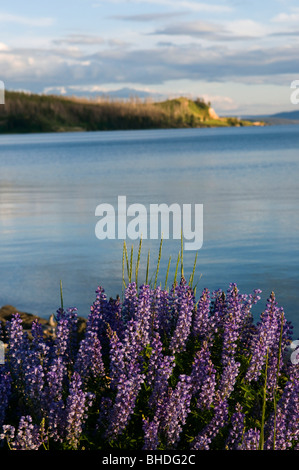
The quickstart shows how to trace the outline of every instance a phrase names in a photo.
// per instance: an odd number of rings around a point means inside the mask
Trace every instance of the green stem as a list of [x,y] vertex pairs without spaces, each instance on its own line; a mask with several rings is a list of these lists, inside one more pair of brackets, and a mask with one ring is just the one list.
[[149,269],[150,255],[150,249],[148,252],[147,262],[146,275],[146,277],[145,284],[148,285]]
[[132,281],[132,277],[133,265],[133,244],[131,248],[130,262],[129,277],[129,283],[133,282]]
[[181,278],[183,278],[184,274],[183,259],[183,234],[181,229]]
[[261,426],[260,435],[259,446],[259,450],[263,450],[264,448],[264,429],[265,423],[266,405],[267,387],[267,383],[268,363],[268,347],[267,349],[266,357],[265,374],[265,379],[263,391],[263,400],[262,413]]
[[63,293],[62,286],[62,282],[60,279],[60,294],[61,306],[61,310],[62,312],[64,307],[63,300]]
[[178,269],[180,258],[180,253],[179,251],[178,256],[176,267],[174,278],[174,286],[176,283]]
[[155,279],[154,288],[156,288],[157,281],[158,275],[160,264],[161,259],[162,245],[163,241],[163,237],[162,235],[160,243],[158,259],[157,266],[156,274]]
[[124,241],[123,249],[122,266],[122,293],[125,288],[126,290],[126,286],[124,272],[125,256],[125,243]]
[[277,410],[277,396],[278,386],[279,374],[281,358],[281,347],[282,343],[283,325],[284,313],[282,310],[281,319],[281,326],[279,344],[278,359],[276,377],[276,384],[274,392],[274,425],[273,446],[273,450],[275,450],[276,436],[276,430]]
[[171,256],[170,255],[169,260],[166,274],[165,285],[164,289],[166,290],[167,286],[167,284],[169,272],[171,260]]
[[193,269],[191,276],[190,274],[189,284],[191,288],[192,288],[194,277],[197,261],[197,257],[198,253],[196,253]]
[[138,254],[136,265],[136,286],[138,289],[138,274],[140,262],[141,251],[142,243],[142,236],[141,236],[139,245]]

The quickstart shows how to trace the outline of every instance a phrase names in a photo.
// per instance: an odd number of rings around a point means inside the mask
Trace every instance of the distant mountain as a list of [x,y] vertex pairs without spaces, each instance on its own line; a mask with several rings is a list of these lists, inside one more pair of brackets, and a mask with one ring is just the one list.
[[285,112],[281,112],[270,115],[252,115],[242,116],[242,119],[246,119],[251,121],[262,120],[268,124],[272,125],[285,124],[299,124],[299,110],[295,110],[293,111]]
[[[150,98],[156,101],[162,99],[163,95],[156,93],[149,92],[142,90],[135,89],[126,87],[120,89],[108,91],[107,92],[101,91],[82,91],[76,90],[75,94],[72,90],[67,88],[62,96],[67,97],[72,97],[74,96],[80,98],[92,99],[103,98],[119,99],[128,100],[131,98],[138,98],[142,100]],[[48,95],[52,95],[51,90],[46,93]]]
[[162,95],[158,94],[153,94],[153,93],[142,90],[138,90],[126,87],[117,90],[111,91],[105,93],[101,93],[101,95],[106,96],[113,97],[121,99],[128,99],[132,97],[135,98],[145,99],[148,98],[157,99],[162,97]]
[[275,118],[293,120],[298,120],[299,122],[299,110],[293,110],[295,111],[286,112],[282,112],[274,114],[271,116],[269,117]]

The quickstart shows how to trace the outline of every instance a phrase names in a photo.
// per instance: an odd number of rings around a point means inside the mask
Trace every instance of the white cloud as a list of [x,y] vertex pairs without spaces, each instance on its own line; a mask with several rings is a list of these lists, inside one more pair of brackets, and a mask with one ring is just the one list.
[[[104,47],[99,47],[95,53],[85,53],[67,48],[54,47],[8,48],[0,45],[0,61],[1,79],[12,88],[26,88],[36,92],[51,87],[59,87],[103,85],[117,86],[120,82],[124,86],[129,83],[133,84],[134,88],[142,86],[155,86],[178,80],[189,80],[194,83],[200,81],[223,83],[227,81],[242,83],[276,83],[278,79],[280,84],[289,83],[288,77],[296,74],[297,54],[297,46],[290,44],[284,46],[280,44],[268,48],[258,42],[254,47],[241,48],[233,41],[216,45],[212,43],[209,47],[200,45],[195,41],[180,45],[169,45],[134,48],[110,48],[106,39]],[[229,32],[217,30],[216,26],[208,23],[196,23],[200,30],[211,36],[223,34],[235,39],[241,32],[241,24],[236,22]],[[256,35],[261,33],[255,28],[256,24],[251,22],[243,26],[246,34]],[[222,98],[216,93],[219,106],[233,107],[234,103],[230,102],[228,98]],[[65,37],[77,41],[81,40],[89,42],[90,35],[78,36]],[[215,102],[215,97],[209,101]]]
[[205,21],[194,21],[175,23],[160,30],[157,30],[152,34],[177,36],[182,35],[213,41],[230,41],[262,38],[273,32],[268,27],[255,21],[249,20],[236,20],[234,21],[224,22],[220,24],[218,23],[213,23]]
[[53,25],[55,19],[48,17],[32,18],[23,16],[15,15],[7,13],[1,13],[0,11],[0,23],[12,23],[21,24],[27,26],[47,27]]
[[233,111],[238,109],[238,104],[236,104],[234,100],[231,97],[218,95],[203,94],[202,97],[205,101],[206,102],[211,102],[211,103],[213,107],[214,108],[219,111]]
[[[173,8],[186,9],[195,12],[223,13],[227,13],[232,11],[231,7],[227,5],[214,4],[189,0],[109,0],[109,3],[121,4],[124,3],[147,4],[158,5],[160,6],[163,5],[169,6]],[[104,0],[96,2],[91,6],[96,7],[100,7],[103,3],[107,3],[107,0]]]
[[102,44],[104,43],[104,39],[102,37],[93,35],[83,34],[71,34],[63,38],[53,40],[53,44],[60,45],[95,45]]
[[63,95],[67,93],[67,89],[63,86],[58,86],[54,87],[48,87],[44,88],[43,93],[48,94],[59,94]]
[[277,15],[270,20],[274,23],[283,23],[283,24],[287,23],[291,23],[298,24],[299,20],[299,8],[293,8],[291,13],[286,13],[284,12]]
[[237,20],[227,23],[226,29],[234,36],[246,37],[250,38],[256,38],[266,36],[268,29],[265,25],[249,19],[244,20]]
[[1,42],[0,43],[0,51],[8,51],[9,49],[9,47],[5,44]]

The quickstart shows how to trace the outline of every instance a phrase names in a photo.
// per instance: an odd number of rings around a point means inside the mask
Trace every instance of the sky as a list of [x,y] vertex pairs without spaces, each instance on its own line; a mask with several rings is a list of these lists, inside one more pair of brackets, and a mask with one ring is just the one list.
[[85,95],[111,92],[125,88],[129,88],[139,93],[148,93],[158,99],[177,96],[200,97],[210,102],[218,114],[236,116],[267,114],[297,110],[290,100],[292,81],[299,79],[299,1],[292,0],[131,0],[54,0],[50,2],[15,0],[5,1],[0,1],[0,78],[4,83],[6,90],[22,90],[35,93]]

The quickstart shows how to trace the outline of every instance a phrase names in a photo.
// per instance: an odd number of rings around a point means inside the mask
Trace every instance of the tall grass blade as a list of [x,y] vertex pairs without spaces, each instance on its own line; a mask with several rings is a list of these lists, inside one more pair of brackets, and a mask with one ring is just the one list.
[[154,284],[154,288],[156,288],[157,281],[159,270],[161,258],[162,249],[163,239],[163,235],[162,235],[160,243],[158,258],[157,265],[155,280]]
[[189,284],[192,289],[193,285],[193,284],[195,272],[197,261],[197,259],[198,253],[196,252],[194,264],[192,273],[191,273],[189,281]]
[[133,282],[132,281],[133,264],[133,249],[134,251],[133,244],[131,248],[130,260],[129,277],[129,283]]
[[135,275],[136,285],[138,288],[138,276],[140,261],[141,254],[142,240],[142,236],[141,236],[139,244],[138,254],[137,258],[136,267],[136,273]]
[[125,274],[124,276],[125,266],[125,242],[124,240],[123,248],[122,265],[122,292],[123,292],[125,288],[126,290]]
[[61,310],[62,312],[64,308],[63,295],[62,282],[60,279],[60,296],[61,306]]
[[171,255],[170,255],[168,263],[168,265],[166,273],[165,286],[164,288],[166,291],[168,279],[170,266],[171,260]]
[[262,409],[261,426],[260,435],[259,446],[259,450],[263,450],[264,448],[264,438],[265,418],[266,411],[267,391],[267,384],[268,364],[268,356],[269,352],[267,347],[266,359],[265,372],[265,378],[263,390],[263,398]]
[[178,254],[177,265],[176,263],[176,268],[174,276],[174,285],[176,284],[177,280],[177,276],[178,270],[180,259],[180,251]]
[[181,278],[183,278],[184,274],[183,258],[183,234],[181,229]]
[[148,277],[149,279],[149,271],[150,255],[150,251],[149,249],[148,254],[147,260],[146,275],[145,283],[147,286],[149,282]]
[[127,270],[127,274],[129,278],[130,271],[129,266],[128,254],[126,242],[124,240],[124,248],[126,260]]
[[276,384],[274,392],[274,423],[273,446],[273,450],[275,450],[276,437],[276,433],[277,407],[277,398],[278,386],[279,374],[281,358],[281,348],[282,342],[284,313],[282,310],[281,319],[281,326],[279,342],[278,359],[276,375]]

